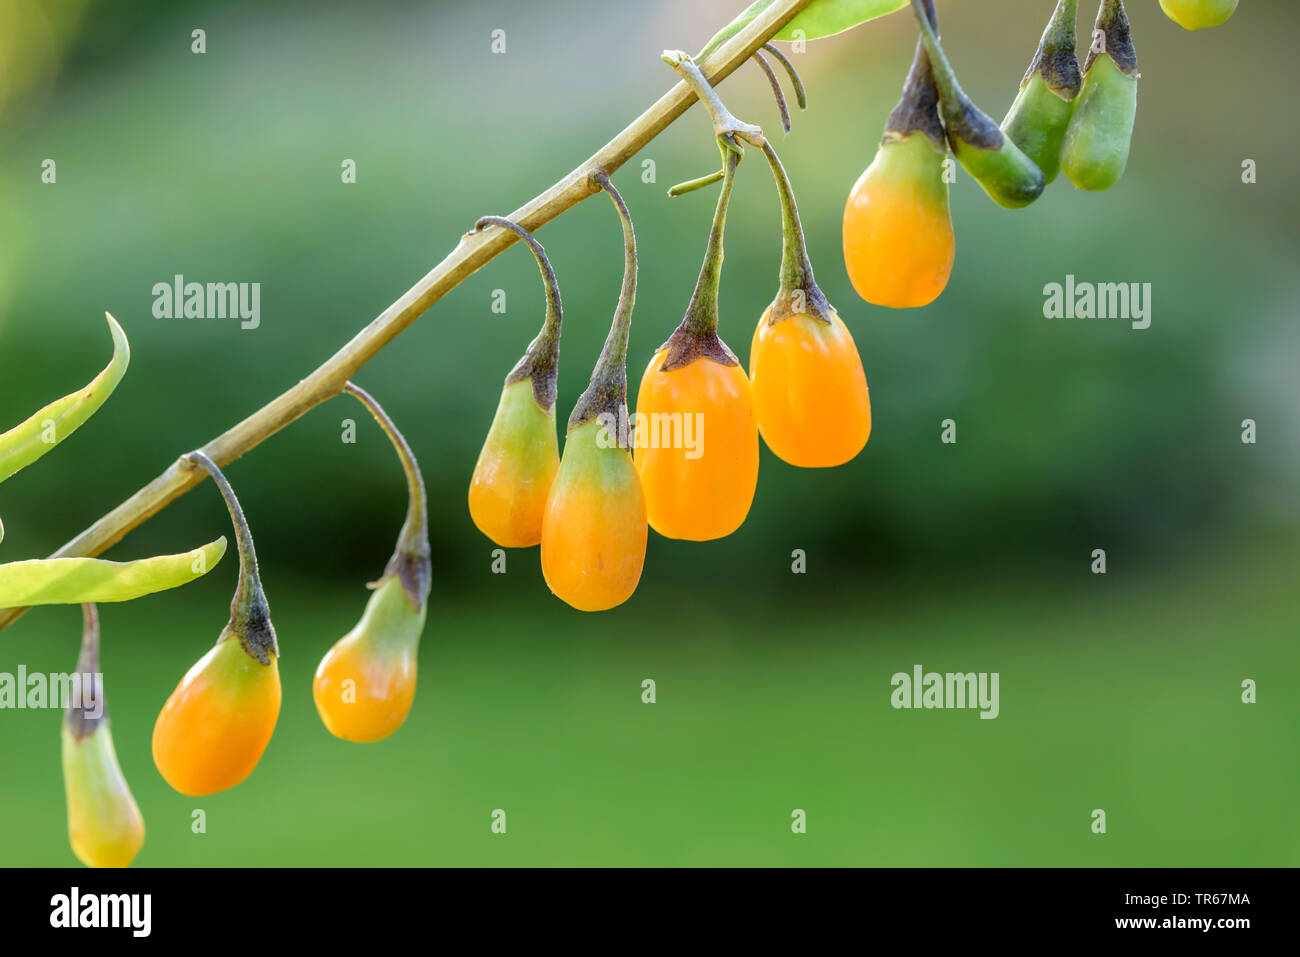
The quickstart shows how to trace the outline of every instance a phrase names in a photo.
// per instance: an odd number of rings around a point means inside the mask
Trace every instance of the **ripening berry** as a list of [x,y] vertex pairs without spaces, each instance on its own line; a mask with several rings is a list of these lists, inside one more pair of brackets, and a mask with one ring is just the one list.
[[949,205],[949,188],[943,177],[943,163],[948,151],[937,147],[924,133],[915,132],[901,138],[886,136],[874,159],[854,185],[845,208],[843,220],[843,247],[847,272],[856,292],[869,303],[896,308],[920,307],[931,303],[945,288],[953,267],[955,244]]
[[228,626],[214,647],[187,672],[164,705],[156,721],[152,742],[153,758],[161,774],[174,789],[191,797],[221,792],[240,783],[252,772],[267,746],[277,721],[281,702],[281,688],[276,655],[272,654],[265,665],[246,652],[237,636]]
[[[544,519],[541,546],[541,563],[546,584],[556,596],[581,611],[598,611],[618,606],[634,593],[642,572],[648,535],[645,499],[632,457],[600,420],[590,419],[569,430],[559,470],[551,491]],[[609,423],[616,433],[617,423]]]
[[399,575],[389,574],[378,583],[358,624],[332,647],[319,664],[313,681],[313,695],[318,712],[327,729],[338,738],[356,742],[373,742],[392,734],[407,718],[415,693],[417,674],[417,653],[427,611],[427,601],[416,608],[404,589]]
[[850,461],[867,443],[871,428],[871,412],[866,376],[851,333],[833,310],[829,310],[830,323],[800,313],[771,323],[770,306],[758,323],[751,346],[750,372],[760,433],[771,450],[784,461],[800,467],[831,467]]
[[116,868],[128,866],[139,852],[144,842],[144,820],[124,777],[115,752],[99,671],[99,621],[95,604],[83,605],[84,625],[81,651],[77,666],[81,694],[69,702],[61,731],[63,772],[70,844],[76,857],[89,867]]
[[545,409],[535,398],[533,380],[526,378],[508,384],[503,388],[498,408],[475,467],[469,490],[469,510],[475,525],[495,543],[504,547],[526,547],[541,542],[542,520],[550,487],[559,468],[559,455],[553,404]]
[[100,721],[85,737],[79,738],[66,724],[62,730],[62,760],[67,806],[70,843],[77,858],[89,867],[104,868],[128,867],[144,843],[144,824],[142,816],[124,777],[117,759],[108,721]]
[[1160,6],[1169,18],[1186,29],[1193,31],[1221,25],[1231,17],[1238,5],[1238,0],[1160,0]]
[[663,367],[670,350],[663,348],[656,352],[646,368],[637,397],[638,429],[633,456],[644,494],[648,524],[665,537],[697,541],[716,539],[732,534],[744,522],[755,494],[759,465],[757,420],[751,386],[742,366],[732,357],[730,366],[703,355],[683,366],[665,371]]
[[476,526],[495,543],[504,547],[525,547],[539,544],[548,492],[560,464],[554,412],[562,319],[562,305],[556,275],[542,245],[527,230],[509,219],[492,216],[479,219],[476,229],[494,225],[518,235],[532,250],[544,281],[546,308],[542,328],[506,379],[501,398],[472,476],[468,498],[470,514]]

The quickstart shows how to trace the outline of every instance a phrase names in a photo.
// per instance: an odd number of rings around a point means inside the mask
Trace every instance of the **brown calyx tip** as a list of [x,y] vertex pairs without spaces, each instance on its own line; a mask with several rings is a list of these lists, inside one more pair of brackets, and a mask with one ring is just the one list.
[[403,550],[399,550],[393,554],[386,567],[383,578],[393,575],[397,576],[408,600],[418,612],[426,604],[431,587],[431,559],[428,551],[424,550],[420,553]]
[[782,290],[766,311],[767,321],[770,326],[799,315],[803,315],[828,325],[832,325],[835,311],[818,285],[811,281],[805,285],[788,291]]
[[1088,70],[1096,58],[1103,53],[1109,55],[1117,67],[1127,75],[1133,75],[1137,69],[1137,57],[1131,34],[1129,21],[1122,0],[1105,0],[1100,8],[1095,25],[1084,72]]
[[234,615],[225,630],[236,636],[247,655],[265,666],[269,666],[274,658],[279,658],[278,642],[269,614],[269,608],[263,595],[259,595],[249,603],[246,611],[239,615],[239,622]]
[[720,338],[715,331],[699,331],[690,329],[684,321],[657,351],[667,351],[664,360],[659,368],[661,372],[673,371],[687,366],[700,359],[708,359],[725,366],[738,366],[739,362],[733,353]]
[[557,371],[553,365],[539,363],[535,361],[530,348],[506,377],[505,384],[509,385],[531,378],[534,397],[540,407],[548,411],[554,407],[558,396],[557,381]]
[[996,123],[963,94],[957,104],[945,103],[945,117],[948,137],[955,152],[958,140],[974,147],[991,151],[1001,150],[1005,142],[1005,135]]
[[930,60],[922,40],[918,40],[915,56],[899,101],[888,117],[881,144],[918,132],[925,134],[938,148],[946,149],[946,135],[939,111],[940,95],[932,74]]

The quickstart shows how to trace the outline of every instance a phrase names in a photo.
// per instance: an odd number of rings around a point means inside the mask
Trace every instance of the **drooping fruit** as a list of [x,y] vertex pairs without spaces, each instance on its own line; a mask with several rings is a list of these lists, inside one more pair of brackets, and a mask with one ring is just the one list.
[[618,305],[610,330],[588,387],[578,400],[569,419],[563,456],[549,495],[543,522],[540,555],[544,579],[554,595],[581,611],[601,611],[621,604],[634,593],[643,568],[648,534],[644,496],[630,450],[626,401],[626,352],[635,297],[637,265],[635,236],[628,208],[606,174],[598,172],[591,178],[609,194],[620,216],[624,235],[625,269]]
[[856,291],[866,302],[894,308],[920,307],[931,303],[945,289],[953,266],[955,247],[949,200],[949,186],[943,172],[948,152],[944,129],[938,113],[938,93],[924,46],[920,41],[899,103],[891,113],[875,157],[852,188],[843,215],[843,247],[847,273]]
[[1103,0],[1093,34],[1099,39],[1091,46],[1082,84],[1061,148],[1061,169],[1079,189],[1094,191],[1107,190],[1120,179],[1127,164],[1136,112],[1138,79],[1136,54],[1122,0]]
[[1075,49],[1075,22],[1078,0],[1058,0],[1053,16],[1046,27],[1035,55],[1021,83],[1018,94],[1001,125],[1003,131],[1042,171],[1048,184],[1059,174],[1061,144],[1070,121],[1082,80]]
[[755,493],[759,460],[757,423],[750,384],[743,367],[718,335],[718,299],[726,213],[740,154],[723,149],[724,178],[700,276],[683,321],[648,363],[638,390],[634,458],[644,494],[648,522],[661,536],[698,542],[724,537],[739,528],[746,518]]
[[95,605],[84,605],[83,641],[77,668],[79,699],[69,702],[61,732],[62,758],[70,845],[78,859],[91,868],[126,868],[142,848],[145,831],[143,818],[122,772],[114,748],[99,671],[99,627]]
[[354,742],[373,742],[387,737],[403,724],[410,710],[416,690],[418,649],[425,623],[432,576],[427,518],[427,498],[420,470],[412,450],[390,417],[370,394],[349,381],[344,389],[364,404],[393,443],[406,475],[409,497],[408,512],[392,556],[381,578],[370,586],[373,590],[359,623],[330,649],[318,665],[313,682],[313,697],[319,714],[327,729],[337,737]]
[[538,261],[546,291],[546,313],[543,327],[505,381],[499,404],[473,473],[468,498],[470,514],[477,528],[502,547],[525,547],[539,544],[548,491],[560,464],[554,412],[562,314],[558,283],[544,249],[526,229],[503,217],[483,217],[475,226],[496,225],[514,232],[527,243]]
[[187,464],[205,469],[221,492],[234,525],[240,556],[239,582],[231,605],[231,616],[212,649],[189,669],[160,711],[153,730],[152,751],[157,768],[173,789],[190,796],[201,796],[229,789],[244,780],[256,767],[274,731],[281,705],[281,687],[278,669],[279,648],[259,574],[252,536],[237,498],[218,466],[202,452],[193,452],[186,459]]
[[1015,209],[1029,205],[1041,195],[1046,184],[1043,172],[963,91],[940,45],[931,14],[927,14],[923,0],[912,0],[940,96],[940,106],[949,142],[957,160],[995,202],[1006,208]]
[[780,287],[777,296],[759,320],[751,345],[749,371],[760,433],[771,450],[784,461],[800,467],[828,467],[843,464],[857,455],[867,443],[871,427],[870,401],[865,372],[852,336],[815,281],[789,179],[769,142],[763,149],[777,183],[783,214],[783,250]]

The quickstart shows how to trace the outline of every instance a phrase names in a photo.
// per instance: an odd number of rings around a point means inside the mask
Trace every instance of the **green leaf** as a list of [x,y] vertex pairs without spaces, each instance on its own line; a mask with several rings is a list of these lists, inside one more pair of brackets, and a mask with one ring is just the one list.
[[[802,31],[802,38],[806,40],[817,39],[837,34],[867,21],[896,11],[908,5],[909,0],[814,0],[811,4],[775,35],[774,39],[788,41],[796,39],[794,31]],[[744,12],[710,40],[703,50],[694,58],[697,62],[745,27],[772,4],[773,0],[755,0]]]
[[47,405],[24,422],[0,436],[0,483],[32,463],[72,433],[99,408],[112,392],[126,371],[130,357],[129,345],[123,330],[113,317],[105,313],[115,347],[113,356],[107,367],[84,388]]
[[62,558],[22,561],[0,565],[0,608],[52,604],[75,604],[89,602],[121,602],[183,585],[203,575],[218,563],[226,550],[225,536],[190,552],[121,563],[87,558]]

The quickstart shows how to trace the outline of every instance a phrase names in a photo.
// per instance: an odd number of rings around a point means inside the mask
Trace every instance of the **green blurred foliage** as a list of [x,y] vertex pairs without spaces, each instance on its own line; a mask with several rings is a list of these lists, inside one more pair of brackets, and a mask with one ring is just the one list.
[[[548,598],[533,551],[514,554],[502,579],[464,508],[468,479],[506,374],[543,319],[534,260],[516,247],[444,298],[357,376],[406,430],[431,495],[435,601],[413,727],[369,750],[329,741],[312,712],[308,675],[322,652],[351,625],[390,551],[405,506],[401,472],[381,432],[347,396],[314,411],[227,470],[251,521],[285,652],[285,717],[266,761],[246,787],[202,804],[224,814],[207,842],[188,840],[188,801],[164,790],[147,757],[151,715],[224,623],[229,575],[105,613],[105,663],[119,749],[152,830],[140,863],[1296,863],[1296,843],[1274,837],[1295,804],[1295,715],[1235,704],[1239,677],[1293,672],[1297,441],[1297,133],[1289,123],[1289,5],[1244,4],[1227,27],[1190,35],[1150,4],[1129,5],[1143,76],[1132,160],[1118,187],[1094,196],[1058,180],[1031,209],[1004,211],[962,173],[952,193],[958,248],[952,283],[933,307],[900,313],[862,304],[847,281],[838,245],[843,200],[872,155],[911,58],[916,31],[904,12],[810,47],[797,58],[811,101],[783,139],[765,80],[749,65],[721,88],[732,111],[772,132],[794,183],[819,281],[856,336],[873,395],[874,433],[863,455],[835,471],[796,471],[764,452],[755,507],[740,533],[707,546],[651,539],[643,588],[623,610],[587,619]],[[94,423],[0,490],[4,560],[48,553],[163,469],[306,375],[445,255],[480,215],[508,213],[570,171],[672,84],[661,48],[699,49],[741,2],[539,5],[493,0],[468,4],[92,4],[72,34],[57,79],[0,106],[0,428],[85,381],[106,361],[101,313],[112,310],[133,340],[132,369]],[[667,186],[713,169],[717,157],[702,113],[692,110],[614,177],[635,215],[643,265],[628,369],[633,386],[690,299],[713,207],[709,192],[668,200]],[[558,406],[561,421],[586,382],[616,304],[622,259],[618,225],[606,201],[583,204],[539,232],[560,278],[566,314]],[[940,3],[946,47],[968,93],[998,119],[1010,102],[1052,5],[1011,0]],[[755,322],[776,291],[780,217],[767,168],[755,154],[741,167],[729,222],[721,334],[744,360]],[[72,862],[61,838],[55,716],[32,713],[0,721],[12,785],[0,786],[0,815],[31,824],[5,840],[0,863]],[[913,664],[1005,672],[1003,718],[897,713],[886,708],[889,674]],[[153,318],[151,286],[179,272],[191,280],[261,282],[262,324]],[[1153,283],[1153,325],[1042,318],[1044,284],[1078,279]],[[134,532],[110,558],[171,551],[228,525],[219,497],[199,490]],[[35,612],[0,638],[0,667],[69,668],[75,656],[74,612]],[[1123,833],[1091,844],[1077,818],[1108,799],[1130,811]],[[486,813],[498,805],[525,807],[508,844],[490,844]],[[817,799],[809,842],[790,844],[788,810]],[[637,703],[643,676],[666,676],[657,711]],[[1111,551],[1110,580],[1085,574],[1092,547]],[[789,575],[791,549],[809,553],[807,579]],[[958,421],[958,445],[939,443],[940,420]],[[43,158],[57,159],[58,185],[40,184]],[[1259,422],[1259,444],[1240,443],[1244,417]],[[342,419],[356,419],[360,442],[340,443]],[[1259,184],[1241,184],[1242,159],[1258,162]],[[357,161],[358,183],[340,184],[342,159]],[[207,30],[207,54],[189,52],[194,27]],[[488,50],[495,28],[507,30],[506,56]],[[508,294],[504,317],[489,309],[494,289]]]

